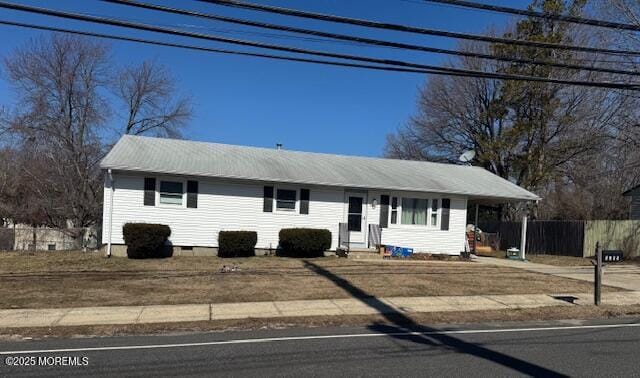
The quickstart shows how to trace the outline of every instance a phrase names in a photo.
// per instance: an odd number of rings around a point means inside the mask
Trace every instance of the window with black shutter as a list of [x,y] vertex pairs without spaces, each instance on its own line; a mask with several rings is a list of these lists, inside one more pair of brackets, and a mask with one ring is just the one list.
[[183,182],[175,181],[160,181],[159,198],[159,203],[163,205],[179,206],[183,205],[184,186]]
[[190,208],[197,208],[198,204],[198,181],[187,181],[187,207]]
[[295,211],[296,209],[297,195],[297,191],[292,189],[276,189],[276,211]]
[[154,178],[144,178],[144,206],[155,206],[155,199],[156,183],[156,179]]
[[309,214],[309,207],[310,193],[309,189],[300,189],[300,214]]
[[264,186],[263,205],[263,212],[273,212],[273,204],[274,188],[271,186]]

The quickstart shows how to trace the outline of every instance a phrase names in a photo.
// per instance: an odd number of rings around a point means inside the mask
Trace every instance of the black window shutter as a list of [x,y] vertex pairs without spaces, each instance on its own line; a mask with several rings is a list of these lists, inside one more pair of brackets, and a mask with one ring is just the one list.
[[198,198],[198,181],[187,181],[187,207],[190,208],[197,208]]
[[272,212],[273,210],[273,204],[274,188],[271,186],[264,186],[264,197],[263,212]]
[[300,214],[309,214],[309,205],[310,193],[309,189],[301,189],[300,192]]
[[380,200],[380,217],[379,224],[380,228],[387,228],[388,226],[389,210],[389,195],[381,195]]
[[156,179],[154,178],[144,178],[144,206],[155,206],[155,199]]
[[450,199],[442,199],[442,204],[441,225],[441,230],[449,230],[450,214]]

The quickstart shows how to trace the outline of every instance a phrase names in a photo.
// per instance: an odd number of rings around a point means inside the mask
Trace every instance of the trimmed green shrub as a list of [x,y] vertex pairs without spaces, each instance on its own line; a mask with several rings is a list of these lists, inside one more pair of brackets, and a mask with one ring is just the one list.
[[285,256],[296,257],[319,257],[323,256],[323,252],[327,250],[331,247],[332,235],[330,231],[325,229],[294,228],[282,229],[279,233],[279,244],[281,254]]
[[123,226],[123,232],[124,240],[127,245],[127,256],[131,259],[159,258],[172,257],[172,249],[167,243],[168,238],[171,234],[171,230],[169,226],[160,224],[134,223],[128,223]]
[[257,233],[252,231],[220,231],[218,238],[218,257],[246,257],[255,256],[255,246],[257,242]]

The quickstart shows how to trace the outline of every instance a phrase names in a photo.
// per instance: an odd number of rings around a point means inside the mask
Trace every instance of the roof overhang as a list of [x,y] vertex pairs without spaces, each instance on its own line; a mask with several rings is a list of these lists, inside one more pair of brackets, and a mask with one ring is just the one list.
[[542,198],[537,196],[529,197],[509,197],[493,196],[489,195],[483,196],[462,191],[446,191],[435,189],[406,187],[389,185],[382,187],[348,184],[320,182],[305,180],[288,180],[276,178],[255,177],[241,176],[217,175],[206,173],[183,172],[167,170],[155,170],[151,171],[138,167],[134,167],[119,165],[101,165],[101,169],[106,170],[110,169],[116,172],[126,172],[136,174],[146,174],[167,175],[191,177],[203,177],[217,179],[239,181],[249,181],[265,183],[280,183],[300,185],[307,185],[338,188],[361,189],[365,190],[388,191],[427,193],[465,197],[470,201],[474,201],[481,202],[488,205],[495,205],[507,203],[529,202],[538,201]]

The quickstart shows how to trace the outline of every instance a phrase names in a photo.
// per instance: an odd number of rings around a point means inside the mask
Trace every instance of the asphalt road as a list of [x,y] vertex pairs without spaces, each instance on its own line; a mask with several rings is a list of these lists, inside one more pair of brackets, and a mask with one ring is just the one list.
[[[591,322],[520,323],[488,326],[474,325],[459,327],[420,327],[417,334],[401,327],[377,326],[358,328],[315,328],[186,334],[178,335],[87,338],[6,342],[0,343],[0,376],[223,376],[492,376],[534,375],[540,376],[640,376],[640,324],[627,320],[613,323]],[[11,363],[21,365],[30,364],[74,363],[87,366],[6,366]]]

